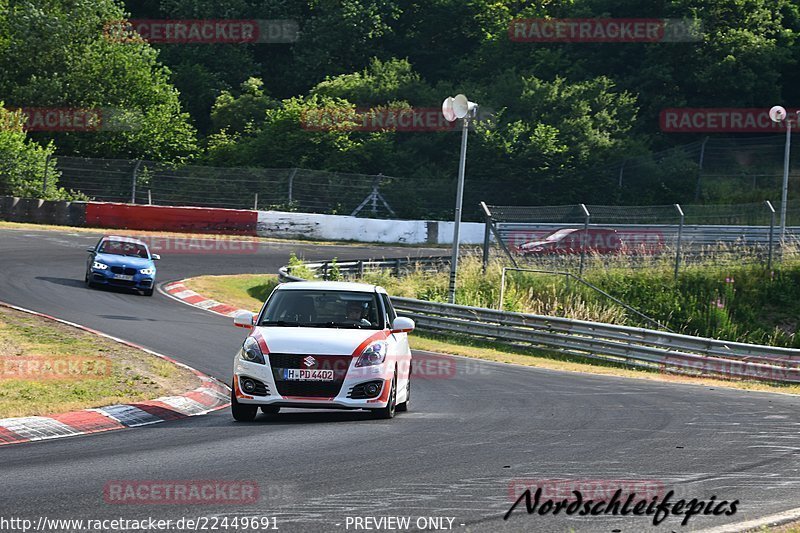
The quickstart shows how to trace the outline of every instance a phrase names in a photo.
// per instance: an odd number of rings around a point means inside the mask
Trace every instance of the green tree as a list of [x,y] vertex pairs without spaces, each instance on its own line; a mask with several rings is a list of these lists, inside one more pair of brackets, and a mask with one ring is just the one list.
[[177,91],[169,83],[169,71],[158,63],[156,51],[136,37],[108,31],[125,18],[122,9],[112,0],[76,0],[69,2],[21,0],[14,2],[3,18],[0,60],[0,92],[11,107],[101,108],[115,117],[114,124],[95,132],[38,133],[31,136],[44,141],[54,140],[60,152],[90,156],[179,160],[193,155],[196,150],[195,132],[188,122],[188,115],[181,110]]
[[[54,148],[52,144],[44,147],[29,139],[23,129],[24,117],[20,111],[8,111],[0,101],[0,195],[7,195],[34,198],[59,199],[67,196],[63,190],[58,189],[57,184],[58,173],[55,166],[55,161],[52,157]],[[43,182],[47,174],[47,184]]]

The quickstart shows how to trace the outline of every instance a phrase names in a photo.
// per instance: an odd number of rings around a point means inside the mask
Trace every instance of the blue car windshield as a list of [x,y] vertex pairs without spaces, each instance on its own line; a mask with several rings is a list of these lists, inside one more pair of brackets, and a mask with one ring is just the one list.
[[107,240],[102,242],[98,250],[99,253],[115,255],[129,256],[148,259],[149,255],[146,247],[141,244],[121,241]]

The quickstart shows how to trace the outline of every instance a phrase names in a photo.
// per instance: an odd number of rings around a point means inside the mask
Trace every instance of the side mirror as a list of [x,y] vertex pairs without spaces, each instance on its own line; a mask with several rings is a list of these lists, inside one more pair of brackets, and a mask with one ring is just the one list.
[[90,248],[85,250],[89,253],[94,253],[95,251],[95,249],[94,248]]
[[156,260],[160,260],[161,258],[162,257],[158,254],[151,254],[151,259],[155,261]]
[[252,328],[254,325],[255,314],[249,312],[243,311],[234,316],[234,325],[237,327],[248,328]]
[[393,321],[392,328],[392,333],[407,333],[413,331],[415,328],[415,324],[413,320],[409,318],[403,317],[398,317]]

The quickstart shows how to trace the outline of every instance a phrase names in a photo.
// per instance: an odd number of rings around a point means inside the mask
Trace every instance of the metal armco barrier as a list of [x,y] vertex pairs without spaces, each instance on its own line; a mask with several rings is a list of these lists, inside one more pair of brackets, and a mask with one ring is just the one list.
[[632,327],[582,321],[564,318],[517,313],[393,297],[392,301],[398,311],[414,320],[422,331],[465,336],[512,345],[540,348],[565,354],[653,369],[674,370],[708,376],[783,382],[800,383],[800,350],[738,343]]
[[[800,383],[800,350],[725,341],[641,328],[592,322],[556,317],[517,313],[397,297],[391,297],[392,302],[398,312],[414,320],[419,330],[434,333],[462,336],[520,347],[537,348],[562,354],[681,374],[785,383]],[[306,281],[290,274],[286,266],[280,269],[280,281],[285,282]],[[317,273],[321,263],[304,265]],[[385,260],[379,263],[391,264],[393,260]]]
[[[434,256],[430,257],[402,258],[375,260],[371,259],[340,261],[330,261],[311,263],[304,263],[305,267],[315,272],[316,276],[327,281],[331,277],[334,267],[338,269],[340,275],[347,277],[352,276],[359,276],[365,273],[386,270],[391,271],[396,277],[413,270],[436,271],[449,265],[450,258],[442,256]],[[303,281],[303,279],[291,276],[291,267],[282,267],[279,271],[279,278],[281,282],[294,281]]]

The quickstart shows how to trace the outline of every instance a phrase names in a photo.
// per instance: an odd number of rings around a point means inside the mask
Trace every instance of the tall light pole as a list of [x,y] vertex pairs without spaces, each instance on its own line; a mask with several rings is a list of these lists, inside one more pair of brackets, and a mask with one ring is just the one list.
[[453,240],[453,248],[451,261],[449,285],[449,302],[454,305],[455,301],[458,262],[460,238],[460,227],[464,184],[468,131],[470,119],[476,115],[478,105],[470,101],[462,93],[454,97],[447,97],[442,104],[442,111],[446,120],[452,122],[458,119],[463,119],[462,128],[462,136],[455,210]]
[[773,106],[768,113],[773,122],[777,123],[786,120],[786,133],[783,177],[780,218],[780,233],[781,245],[785,240],[786,219],[788,198],[788,184],[791,144],[791,131],[792,127],[791,120],[788,119],[788,114],[785,108],[781,106]]

